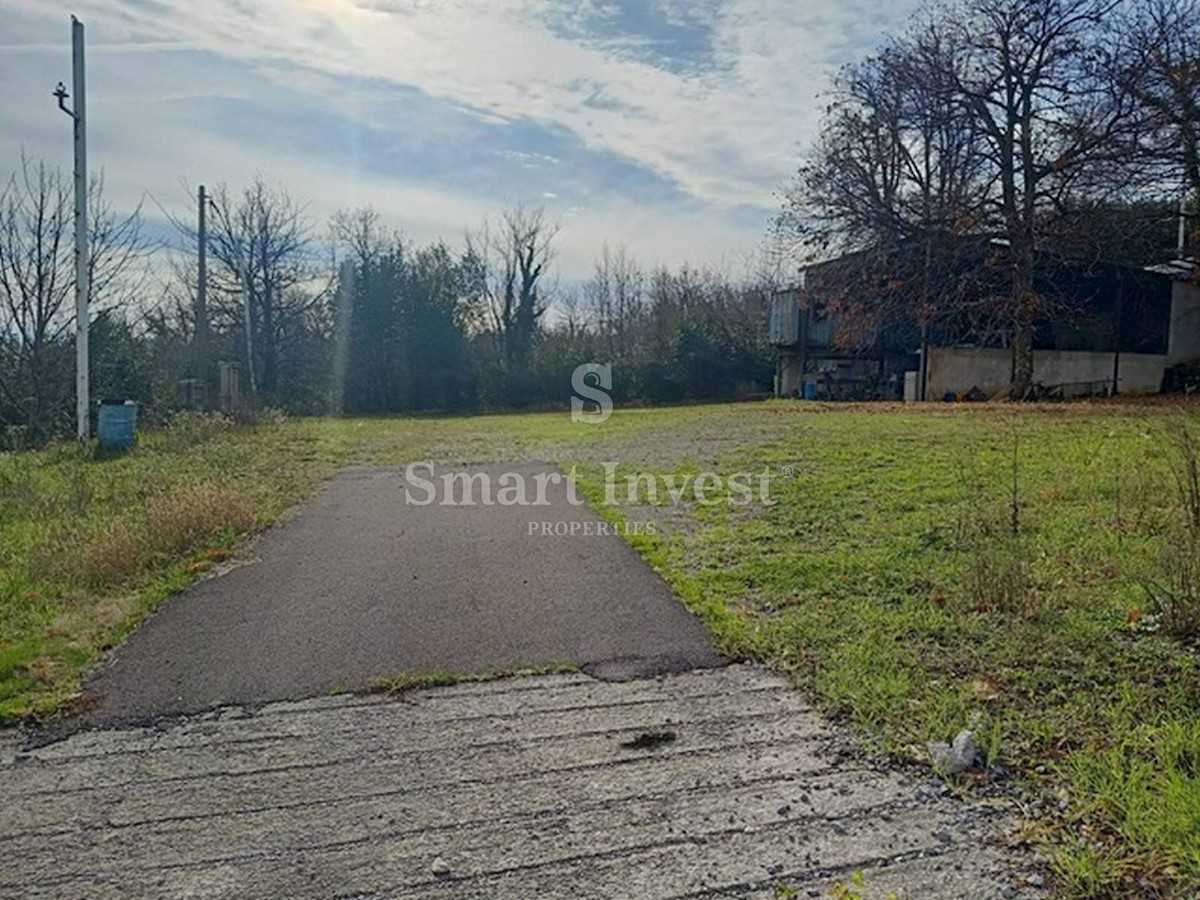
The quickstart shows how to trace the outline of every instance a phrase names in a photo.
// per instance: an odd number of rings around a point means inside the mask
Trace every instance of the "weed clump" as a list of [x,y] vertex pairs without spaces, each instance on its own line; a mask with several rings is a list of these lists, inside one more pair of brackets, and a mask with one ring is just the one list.
[[1194,434],[1186,420],[1181,417],[1166,428],[1165,442],[1178,496],[1178,520],[1170,527],[1158,560],[1158,575],[1143,581],[1143,587],[1148,595],[1154,623],[1165,633],[1185,642],[1200,641],[1200,436]]
[[968,561],[964,575],[964,589],[971,608],[979,612],[992,612],[1004,615],[1025,616],[1033,613],[1034,586],[1025,552],[1019,541],[1008,536],[990,537],[984,532],[967,545]]
[[230,417],[218,412],[181,411],[174,414],[170,419],[165,430],[164,439],[164,448],[170,450],[182,450],[211,441],[228,433],[235,425]]
[[1148,596],[1152,621],[1158,629],[1171,636],[1188,643],[1200,640],[1200,539],[1195,535],[1186,532],[1168,537],[1159,558],[1158,577],[1142,582]]
[[249,530],[255,524],[256,514],[250,503],[231,487],[213,483],[201,483],[168,492],[151,495],[143,510],[107,519],[88,533],[81,535],[69,529],[52,534],[36,548],[31,559],[31,575],[40,581],[51,581],[95,589],[116,586],[133,576],[226,534],[235,534]]

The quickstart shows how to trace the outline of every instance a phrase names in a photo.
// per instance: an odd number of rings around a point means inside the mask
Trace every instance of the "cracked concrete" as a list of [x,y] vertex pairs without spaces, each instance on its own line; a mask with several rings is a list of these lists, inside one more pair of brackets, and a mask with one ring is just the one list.
[[[995,816],[924,790],[903,775],[848,761],[825,750],[836,732],[779,677],[754,667],[737,665],[637,681],[601,682],[582,674],[525,678],[424,690],[393,698],[341,696],[270,704],[253,711],[236,707],[139,726],[83,731],[51,745],[16,750],[0,763],[5,799],[0,815],[0,895],[16,897],[350,897],[561,898],[774,897],[777,884],[816,897],[861,869],[867,896],[913,898],[993,898],[1002,896],[1015,863],[995,841]],[[648,731],[674,731],[676,740],[639,751],[624,746]]]

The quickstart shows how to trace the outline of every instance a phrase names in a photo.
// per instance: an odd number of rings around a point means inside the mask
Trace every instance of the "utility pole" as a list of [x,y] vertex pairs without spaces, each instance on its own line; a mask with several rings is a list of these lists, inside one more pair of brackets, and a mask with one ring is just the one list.
[[194,314],[194,377],[198,378],[204,385],[207,406],[207,392],[210,388],[211,372],[210,349],[210,327],[207,306],[207,208],[211,200],[208,196],[204,185],[199,185],[198,192],[198,276]]
[[72,15],[73,86],[74,94],[73,134],[74,138],[76,309],[77,401],[77,438],[85,443],[90,437],[89,326],[90,263],[88,211],[88,171],[86,137],[86,89],[84,24]]
[[61,81],[53,93],[58,101],[59,108],[73,118],[74,160],[75,296],[76,302],[76,388],[77,438],[86,443],[90,435],[89,338],[89,322],[90,264],[88,222],[88,177],[86,143],[86,97],[84,24],[72,15],[73,92],[74,96],[73,109],[69,109],[65,102],[69,95]]
[[[252,329],[253,318],[251,308],[251,279],[250,264],[248,260],[242,266],[241,276],[242,280],[244,327],[247,359],[247,364],[252,400],[257,404],[257,383],[255,368]],[[239,263],[242,264],[242,255],[239,243]]]

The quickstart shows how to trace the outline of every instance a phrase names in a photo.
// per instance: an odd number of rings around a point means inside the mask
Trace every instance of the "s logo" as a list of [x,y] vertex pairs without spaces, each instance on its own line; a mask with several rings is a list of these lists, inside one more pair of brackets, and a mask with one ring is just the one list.
[[[610,365],[591,363],[579,366],[574,370],[571,380],[573,395],[571,399],[572,421],[590,424],[601,424],[612,415],[613,403],[609,392],[612,388],[612,369]],[[599,409],[595,411],[585,411],[585,400],[598,405]]]

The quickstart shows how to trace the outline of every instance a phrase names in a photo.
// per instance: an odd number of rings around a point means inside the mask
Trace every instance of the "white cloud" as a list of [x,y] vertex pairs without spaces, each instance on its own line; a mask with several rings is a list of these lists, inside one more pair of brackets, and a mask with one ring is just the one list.
[[[767,191],[790,171],[795,142],[813,130],[815,97],[829,69],[844,60],[857,21],[877,19],[877,6],[863,2],[794,3],[789,0],[731,0],[713,22],[720,70],[698,77],[679,74],[606,51],[595,42],[582,43],[559,37],[544,24],[545,0],[454,0],[357,3],[352,0],[282,0],[178,2],[162,13],[135,17],[129,4],[112,0],[80,0],[81,14],[101,21],[113,40],[185,41],[237,59],[286,62],[329,74],[362,76],[417,86],[428,93],[504,119],[524,117],[567,127],[592,147],[621,154],[670,178],[701,200],[732,204],[768,202]],[[616,108],[585,107],[580,80],[602,85]],[[29,13],[46,12],[42,0],[8,0]],[[899,21],[916,3],[892,3],[892,15]],[[630,117],[620,106],[642,109],[644,116]],[[685,14],[681,5],[674,4],[676,18]]]
[[[831,69],[881,38],[880,6],[868,0],[730,0],[706,14],[714,36],[714,67],[689,74],[658,67],[597,40],[577,40],[557,34],[545,24],[549,0],[169,0],[149,5],[128,0],[76,0],[76,13],[88,23],[92,55],[129,53],[134,46],[165,51],[157,56],[139,55],[140,72],[171,64],[169,49],[196,48],[254,65],[263,78],[247,86],[216,70],[188,85],[164,74],[97,101],[128,117],[129,129],[119,144],[119,165],[137,176],[117,178],[110,163],[110,184],[170,191],[182,173],[205,172],[208,179],[240,182],[261,165],[243,144],[207,134],[204,123],[163,116],[166,102],[194,93],[271,104],[262,87],[274,82],[316,97],[339,98],[338,77],[351,76],[413,87],[495,124],[526,120],[571,133],[591,149],[620,156],[677,183],[689,209],[708,210],[685,215],[617,197],[573,215],[570,233],[643,247],[668,262],[734,248],[749,251],[761,233],[729,222],[726,211],[775,205],[771,193],[794,169],[797,145],[816,128],[816,97]],[[415,234],[427,230],[454,238],[463,225],[512,198],[474,196],[406,181],[401,174],[381,180],[355,171],[353,159],[333,170],[296,149],[270,161],[268,176],[325,206],[344,206],[360,199],[391,210]],[[38,23],[36,44],[43,50],[48,26],[63,21],[56,80],[68,73],[66,16],[39,0],[0,0],[0,7]],[[35,147],[61,129],[29,112],[0,114],[0,133],[19,122],[23,141]],[[38,49],[15,53],[0,45],[0,70],[6,75],[37,60]],[[918,0],[901,0],[888,6],[888,21],[901,22]],[[692,5],[670,0],[666,12],[677,22],[687,21]],[[369,121],[371,108],[349,101],[342,113]],[[552,166],[560,161],[528,153],[522,164]],[[611,19],[616,9],[593,2],[592,6]],[[0,104],[15,100],[0,86]]]

